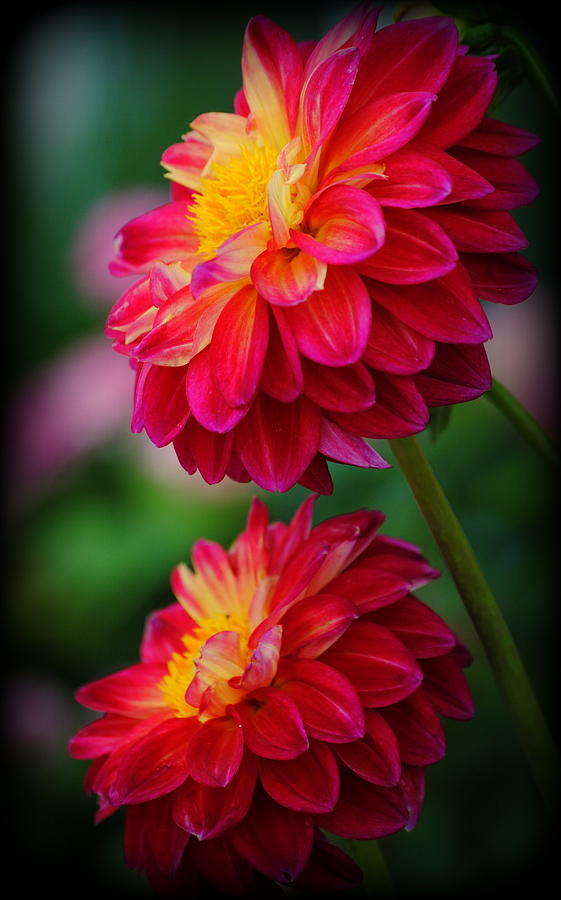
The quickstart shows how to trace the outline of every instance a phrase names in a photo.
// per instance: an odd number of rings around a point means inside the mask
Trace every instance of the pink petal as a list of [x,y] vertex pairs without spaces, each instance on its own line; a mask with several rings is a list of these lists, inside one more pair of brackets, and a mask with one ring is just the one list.
[[236,705],[235,710],[242,724],[244,740],[248,747],[260,757],[285,760],[297,757],[307,749],[308,741],[300,713],[294,700],[281,690],[275,687],[267,687],[255,692],[250,698]]
[[194,735],[189,746],[189,773],[193,779],[202,784],[211,787],[224,787],[229,784],[236,774],[240,766],[243,752],[244,742],[241,726],[228,716],[210,719],[204,723]]
[[268,491],[286,491],[296,483],[317,452],[320,434],[320,418],[318,409],[305,398],[301,397],[289,404],[282,403],[259,393],[249,413],[236,429],[236,448],[242,462],[253,480]]
[[254,756],[245,754],[237,773],[226,787],[212,787],[196,782],[190,777],[174,796],[173,817],[178,826],[201,840],[209,840],[225,832],[244,818],[251,804],[257,776],[257,766]]
[[339,791],[339,773],[337,764],[332,752],[327,745],[313,740],[309,748],[297,758],[292,760],[277,760],[261,759],[259,765],[260,780],[265,790],[276,803],[300,813],[324,813],[332,810],[337,800]]
[[240,686],[247,690],[254,690],[269,684],[276,673],[280,654],[280,648],[282,637],[282,628],[279,624],[264,632],[253,651],[249,662],[240,680]]
[[295,701],[300,711],[307,733],[312,737],[335,743],[343,743],[361,737],[364,733],[364,715],[357,693],[349,680],[335,668],[317,660],[299,659],[285,663],[277,678],[277,685]]
[[383,245],[385,233],[384,219],[378,201],[364,190],[345,184],[334,184],[324,190],[313,199],[306,212],[305,219],[305,226],[310,232],[291,230],[290,234],[295,244],[314,257],[328,263],[337,264],[349,264],[366,258],[377,251]]
[[456,57],[458,38],[455,23],[449,18],[439,16],[401,22],[385,27],[376,33],[369,53],[360,70],[351,100],[353,110],[365,104],[373,94],[379,96],[410,90],[414,86],[415,90],[438,93],[446,80]]
[[140,663],[92,682],[78,689],[75,695],[78,702],[90,709],[128,715],[135,718],[143,718],[159,712],[166,708],[163,694],[157,685],[166,673],[166,666],[162,663]]
[[368,709],[365,713],[366,723],[366,732],[364,738],[350,743],[337,745],[336,752],[338,756],[355,774],[369,782],[383,786],[392,786],[398,784],[401,774],[401,763],[398,743],[394,733],[381,714]]
[[174,603],[149,615],[145,625],[141,646],[140,655],[143,663],[150,663],[167,662],[174,652],[184,653],[185,647],[181,639],[186,634],[192,633],[195,623],[180,605],[174,601]]
[[389,468],[390,464],[365,441],[360,437],[350,434],[335,423],[324,417],[322,421],[322,428],[319,449],[328,459],[364,468]]
[[304,151],[306,155],[320,145],[334,129],[344,109],[356,77],[359,61],[359,50],[352,46],[345,49],[338,50],[320,62],[312,70],[303,87],[300,102],[300,119],[298,133],[302,135]]
[[491,372],[484,345],[439,344],[434,359],[427,371],[416,376],[416,384],[429,406],[439,406],[468,401],[480,396],[491,387]]
[[363,3],[359,6],[354,8],[341,19],[316,43],[312,45],[310,53],[306,61],[305,76],[311,73],[322,62],[330,57],[339,50],[350,47],[357,47],[362,57],[366,54],[372,42],[380,9],[369,11]]
[[373,302],[373,313],[372,326],[367,347],[363,356],[363,361],[373,368],[400,375],[414,374],[426,368],[432,360],[435,350],[435,342],[408,326],[383,306]]
[[251,267],[251,276],[256,288],[263,297],[271,303],[283,306],[299,304],[314,292],[323,288],[326,271],[326,264],[306,252],[282,248],[277,250],[266,250],[255,259]]
[[418,208],[433,205],[443,200],[451,193],[452,181],[446,169],[421,151],[407,147],[386,158],[384,162],[384,178],[374,180],[368,187],[368,192],[374,196],[382,206],[409,208]]
[[248,411],[248,406],[231,407],[224,398],[217,384],[212,363],[210,347],[206,347],[192,359],[189,365],[187,375],[187,398],[192,413],[200,424],[209,431],[224,433],[232,430],[244,417]]
[[224,307],[215,325],[210,346],[210,363],[214,369],[217,384],[227,404],[232,407],[239,407],[248,404],[253,399],[259,383],[268,342],[269,321],[268,306],[251,285],[246,285]]
[[401,792],[398,788],[376,786],[365,781],[346,769],[341,774],[341,788],[339,800],[333,812],[319,815],[315,818],[316,824],[334,834],[350,839],[376,839],[393,833],[403,828],[409,817]]
[[172,262],[178,260],[188,263],[195,260],[197,251],[198,241],[192,231],[190,223],[186,216],[187,204],[183,201],[175,201],[157,208],[131,221],[122,228],[115,240],[116,259],[110,264],[110,271],[115,275],[126,275],[136,272],[148,271],[156,261]]
[[259,871],[272,880],[285,883],[297,877],[303,869],[311,853],[313,838],[313,829],[309,818],[276,804],[263,791],[256,795],[250,811],[244,820],[230,832],[230,838],[238,853]]
[[370,282],[368,286],[374,300],[400,319],[408,326],[428,338],[439,341],[463,343],[476,343],[488,340],[492,335],[489,323],[481,305],[474,295],[469,278],[460,264],[455,269],[437,279],[421,284],[414,284],[399,286]]
[[454,245],[446,233],[426,216],[412,210],[402,210],[393,209],[385,211],[386,227],[386,239],[383,247],[371,257],[360,263],[358,270],[363,274],[383,282],[393,284],[415,284],[431,280],[447,273],[455,267],[458,257]]
[[489,106],[497,85],[497,77],[492,59],[486,57],[466,56],[457,56],[450,75],[442,89],[421,134],[423,139],[440,147],[447,148],[464,138],[479,124]]
[[256,124],[266,143],[280,150],[293,136],[298,112],[298,105],[302,82],[302,64],[300,54],[294,40],[286,31],[264,16],[256,16],[250,20],[245,33],[242,57],[243,89],[246,100]]
[[330,366],[345,366],[357,362],[364,351],[367,342],[371,324],[371,302],[361,278],[351,269],[343,267],[330,267],[323,290],[315,293],[305,303],[298,306],[284,309],[282,313],[290,327],[301,353],[315,361]]
[[173,790],[183,783],[188,774],[188,749],[193,733],[199,726],[196,718],[177,718],[173,717],[160,724],[143,737],[136,741],[121,761],[109,794],[111,802],[117,805],[124,803],[140,803],[155,799]]
[[345,633],[322,657],[322,661],[339,670],[351,681],[365,705],[375,707],[383,707],[409,696],[418,686],[422,679],[422,672],[413,656],[390,630],[366,621],[354,622]]

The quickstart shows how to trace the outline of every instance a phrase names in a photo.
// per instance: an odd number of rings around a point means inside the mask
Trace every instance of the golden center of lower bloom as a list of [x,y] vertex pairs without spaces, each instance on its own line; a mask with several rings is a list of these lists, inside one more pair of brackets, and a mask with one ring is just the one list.
[[226,165],[214,163],[212,174],[202,179],[201,192],[196,194],[188,214],[193,223],[193,229],[199,240],[198,253],[207,260],[214,257],[220,244],[244,228],[259,222],[268,221],[267,184],[276,167],[277,152],[265,145],[240,146],[240,155],[232,158]]
[[182,653],[174,652],[168,663],[168,674],[157,684],[164,696],[165,702],[174,712],[177,717],[188,717],[196,714],[196,709],[186,702],[185,695],[196,673],[196,661],[202,648],[210,637],[224,631],[236,631],[240,637],[240,650],[243,657],[248,655],[247,641],[250,633],[247,621],[232,613],[221,613],[211,618],[200,620],[192,633],[183,635],[181,639],[186,648]]

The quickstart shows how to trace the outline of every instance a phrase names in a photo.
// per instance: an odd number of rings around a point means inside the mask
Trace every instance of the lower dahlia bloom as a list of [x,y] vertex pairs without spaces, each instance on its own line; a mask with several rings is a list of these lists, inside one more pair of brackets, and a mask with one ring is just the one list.
[[485,116],[497,84],[493,58],[468,56],[452,19],[440,16],[397,23],[375,31],[377,12],[360,5],[317,42],[296,43],[288,33],[262,15],[252,19],[246,29],[242,58],[243,87],[235,97],[235,113],[206,113],[196,118],[181,143],[170,146],[161,159],[171,183],[171,201],[126,224],[117,237],[113,274],[140,276],[114,306],[106,327],[117,351],[129,356],[137,372],[132,430],[146,432],[158,447],[173,442],[181,465],[213,484],[226,476],[284,492],[297,482],[322,494],[333,490],[327,460],[369,468],[388,465],[364,438],[399,438],[425,429],[429,407],[468,401],[488,389],[491,377],[483,344],[492,334],[480,300],[510,304],[526,299],[535,286],[535,270],[520,253],[528,243],[509,211],[533,200],[538,188],[516,157],[536,145],[534,135]]
[[374,839],[416,825],[423,799],[425,768],[445,755],[445,739],[440,716],[468,720],[474,711],[463,669],[471,658],[441,618],[410,592],[438,575],[411,544],[377,534],[384,515],[366,510],[335,517],[312,528],[313,496],[306,499],[290,523],[269,524],[265,505],[255,499],[244,531],[228,551],[211,542],[198,541],[193,548],[194,573],[181,563],[172,574],[171,584],[178,601],[152,615],[146,624],[139,663],[80,688],[76,699],[104,715],[79,731],[70,743],[73,757],[94,760],[86,777],[87,790],[99,796],[98,821],[125,806],[125,858],[131,867],[145,871],[157,890],[198,892],[209,884],[230,894],[263,896],[264,882],[293,883],[305,889],[333,890],[353,885],[361,878],[358,868],[323,832],[353,839]]

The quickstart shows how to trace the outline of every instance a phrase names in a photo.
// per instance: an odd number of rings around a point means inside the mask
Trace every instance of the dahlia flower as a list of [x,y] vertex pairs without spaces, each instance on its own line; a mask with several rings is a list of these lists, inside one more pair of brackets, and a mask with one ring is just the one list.
[[445,739],[440,716],[467,720],[473,713],[471,695],[462,670],[470,656],[441,618],[410,592],[438,575],[412,545],[377,533],[384,515],[364,510],[334,517],[312,528],[313,495],[307,497],[289,524],[269,523],[265,505],[254,499],[246,528],[227,552],[216,543],[199,540],[192,550],[194,572],[181,563],[172,573],[171,584],[178,601],[154,613],[146,624],[138,663],[78,689],[78,702],[104,715],[81,729],[70,742],[73,757],[94,760],[86,776],[87,791],[99,795],[98,821],[125,806],[124,856],[131,867],[145,871],[157,890],[198,892],[209,884],[229,894],[258,895],[265,882],[292,883],[305,889],[334,890],[358,883],[361,871],[343,851],[331,843],[325,833],[353,839],[373,839],[415,826],[423,800],[425,768],[445,755]]
[[243,86],[235,96],[234,111],[198,115],[181,141],[166,149],[161,160],[171,184],[171,201],[128,223],[117,235],[113,274],[140,276],[113,307],[106,329],[117,351],[128,356],[137,372],[132,430],[144,430],[158,447],[173,442],[180,463],[190,474],[198,469],[206,481],[252,480],[265,489],[283,491],[298,483],[322,494],[333,490],[327,460],[368,468],[388,466],[366,439],[405,437],[426,428],[429,408],[471,400],[489,388],[490,374],[484,345],[492,334],[480,300],[510,304],[526,299],[535,286],[535,270],[520,252],[528,243],[509,211],[533,200],[538,190],[533,179],[516,158],[538,142],[530,133],[485,116],[497,84],[493,58],[468,56],[452,19],[440,16],[397,23],[376,31],[377,12],[360,5],[317,42],[296,43],[287,32],[264,16],[251,19],[245,32],[242,57]]

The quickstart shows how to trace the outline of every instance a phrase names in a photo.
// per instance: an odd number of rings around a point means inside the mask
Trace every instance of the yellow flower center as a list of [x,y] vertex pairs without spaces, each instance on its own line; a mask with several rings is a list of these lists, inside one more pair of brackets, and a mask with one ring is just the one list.
[[186,702],[185,694],[196,673],[196,659],[207,640],[215,634],[225,631],[234,631],[239,634],[241,656],[245,658],[248,654],[247,644],[250,634],[249,624],[246,619],[231,613],[221,613],[213,617],[200,620],[193,632],[182,636],[182,641],[186,648],[182,653],[174,652],[168,663],[168,674],[157,684],[164,695],[165,701],[178,717],[188,717],[196,715],[196,709]]
[[220,244],[247,226],[268,220],[267,185],[276,167],[277,153],[267,145],[240,146],[241,155],[233,158],[225,165],[213,164],[213,174],[202,179],[201,192],[196,194],[188,214],[193,223],[193,229],[199,240],[198,253],[207,260],[214,257]]

